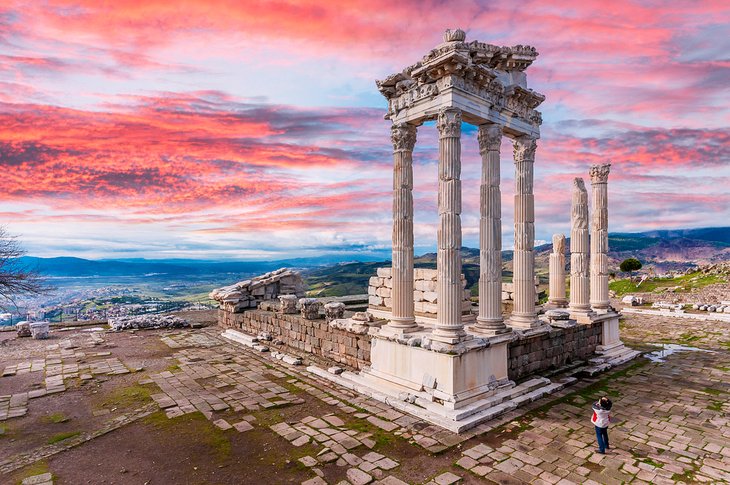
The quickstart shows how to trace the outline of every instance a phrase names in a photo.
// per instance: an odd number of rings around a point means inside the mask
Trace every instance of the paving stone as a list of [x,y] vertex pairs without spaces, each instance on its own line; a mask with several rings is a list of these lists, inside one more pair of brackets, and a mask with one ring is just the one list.
[[369,474],[357,468],[349,468],[346,473],[348,481],[352,483],[352,485],[367,485],[373,481],[373,477]]
[[38,475],[28,477],[22,480],[21,485],[41,485],[52,484],[52,473],[45,473]]
[[219,428],[223,430],[227,430],[232,428],[232,426],[224,419],[219,419],[213,422],[213,424]]
[[317,465],[319,463],[318,460],[310,456],[306,456],[301,458],[297,461],[301,462],[304,466],[309,467],[313,467]]
[[254,428],[249,422],[244,420],[244,421],[239,422],[234,424],[233,426],[237,431],[242,432],[248,431]]
[[446,472],[434,478],[433,480],[436,484],[441,485],[451,485],[461,482],[462,478],[450,472]]

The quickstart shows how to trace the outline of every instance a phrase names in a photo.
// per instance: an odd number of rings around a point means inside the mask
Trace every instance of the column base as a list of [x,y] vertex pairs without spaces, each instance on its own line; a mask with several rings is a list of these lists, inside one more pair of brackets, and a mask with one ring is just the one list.
[[411,326],[401,326],[391,325],[391,322],[381,327],[379,331],[379,335],[396,337],[417,332],[423,330],[423,327],[417,325],[414,320],[414,324]]
[[544,307],[548,309],[567,308],[568,306],[568,300],[566,299],[559,299],[551,300],[549,299],[545,305]]
[[536,313],[524,314],[515,314],[513,313],[510,317],[508,321],[510,326],[514,329],[527,329],[540,327],[543,323],[538,319]]
[[570,314],[570,319],[576,320],[577,323],[582,324],[588,324],[592,323],[596,315],[596,313],[591,310],[590,307],[580,308],[570,308],[569,306],[568,310]]
[[477,318],[477,324],[465,327],[469,334],[470,333],[475,335],[488,337],[508,333],[512,331],[512,328],[506,326],[503,319],[494,320]]
[[451,344],[457,344],[467,340],[467,335],[464,330],[463,326],[453,329],[435,328],[432,333],[430,337],[431,339],[442,343]]

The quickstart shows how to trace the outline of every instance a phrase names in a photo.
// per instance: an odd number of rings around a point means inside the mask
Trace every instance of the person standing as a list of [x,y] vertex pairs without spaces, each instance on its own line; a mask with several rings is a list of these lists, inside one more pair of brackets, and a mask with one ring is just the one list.
[[610,411],[612,407],[612,403],[610,399],[604,396],[592,405],[593,414],[592,415],[591,421],[595,428],[598,445],[597,453],[604,454],[609,448],[608,427],[611,420],[611,415]]

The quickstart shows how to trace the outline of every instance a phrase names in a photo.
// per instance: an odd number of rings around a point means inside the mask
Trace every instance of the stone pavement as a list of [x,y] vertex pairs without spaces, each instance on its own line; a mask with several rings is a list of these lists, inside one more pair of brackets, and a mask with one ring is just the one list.
[[[730,427],[728,421],[730,390],[730,328],[717,325],[711,329],[689,326],[666,333],[684,342],[694,333],[701,337],[690,341],[711,352],[677,352],[656,363],[643,358],[611,374],[583,379],[577,385],[512,412],[459,436],[309,374],[303,366],[289,365],[275,357],[222,339],[217,328],[139,333],[140,338],[157,339],[170,349],[168,369],[141,374],[140,383],[151,388],[152,403],[104,425],[105,434],[162,408],[169,418],[199,411],[224,433],[261,433],[308,476],[307,485],[319,484],[486,483],[716,483],[730,481]],[[90,340],[86,342],[90,347],[74,348],[74,344],[49,346],[44,357],[4,366],[7,373],[44,373],[45,390],[97,374],[110,375],[131,371],[112,347],[109,352],[96,352]],[[605,393],[614,401],[615,422],[610,429],[611,448],[605,456],[596,453],[594,430],[590,422],[590,403]],[[93,447],[94,433],[87,433],[61,443],[47,446],[1,463],[0,473],[82,444]],[[0,397],[0,411],[7,421],[28,407],[31,389]],[[626,318],[630,341],[641,344],[655,342],[657,326],[650,321],[642,332],[642,322]],[[295,411],[288,420],[278,411],[287,409]],[[98,334],[97,338],[115,339],[114,334]]]

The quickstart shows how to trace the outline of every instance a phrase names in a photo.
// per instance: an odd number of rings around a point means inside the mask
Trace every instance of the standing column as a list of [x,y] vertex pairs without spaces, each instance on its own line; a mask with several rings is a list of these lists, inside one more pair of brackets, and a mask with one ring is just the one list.
[[534,202],[533,187],[534,159],[536,147],[536,140],[528,136],[522,136],[514,140],[515,186],[514,205],[515,209],[514,236],[515,243],[513,265],[514,307],[510,320],[511,326],[519,328],[532,328],[540,325],[535,309],[536,294],[535,289],[534,258]]
[[439,134],[439,179],[438,208],[439,214],[437,264],[438,279],[437,284],[437,320],[433,333],[433,339],[447,343],[458,343],[465,335],[461,315],[462,310],[463,290],[461,279],[461,250],[462,238],[460,214],[461,210],[461,183],[460,179],[461,165],[460,155],[461,149],[461,110],[453,108],[443,108],[439,112],[437,123]]
[[413,217],[413,198],[412,194],[413,182],[412,153],[415,145],[417,130],[416,126],[405,123],[392,125],[391,134],[394,151],[393,196],[392,264],[392,316],[388,324],[389,328],[397,333],[417,328],[414,315],[413,260],[414,254]]
[[608,207],[607,192],[607,183],[610,170],[610,164],[603,164],[590,167],[590,174],[592,186],[593,211],[591,229],[590,289],[590,304],[593,309],[600,313],[608,311],[610,307],[610,301],[608,291]]
[[501,254],[502,244],[501,221],[500,164],[500,149],[502,137],[502,128],[497,123],[479,126],[478,139],[482,163],[482,172],[480,192],[480,268],[479,291],[479,314],[476,324],[470,328],[476,334],[495,335],[508,331],[502,316],[502,259]]
[[588,218],[588,201],[587,192],[582,178],[575,178],[572,196],[571,219],[571,239],[570,243],[571,257],[570,300],[569,308],[572,318],[585,323],[585,316],[590,312],[589,295],[589,241]]
[[548,304],[558,308],[563,308],[567,306],[565,282],[565,236],[562,234],[554,234],[552,238],[553,246],[553,250],[549,257],[549,295]]

